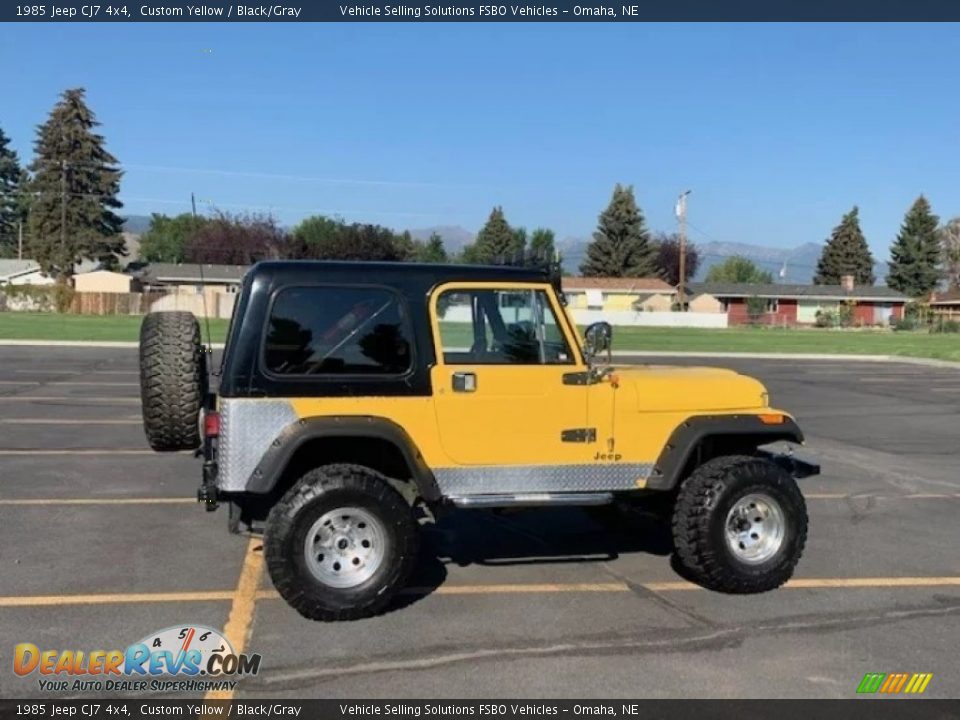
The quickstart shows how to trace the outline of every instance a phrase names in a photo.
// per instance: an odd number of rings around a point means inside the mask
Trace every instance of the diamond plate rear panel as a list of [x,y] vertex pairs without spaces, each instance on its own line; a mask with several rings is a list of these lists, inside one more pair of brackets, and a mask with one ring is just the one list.
[[584,492],[634,490],[638,487],[636,480],[644,481],[652,472],[654,466],[647,464],[579,464],[573,465],[512,466],[484,466],[434,469],[434,474],[442,494],[460,496],[497,493],[558,492]]
[[245,490],[250,477],[271,444],[285,427],[297,421],[297,416],[287,400],[236,398],[220,399],[219,408],[221,419],[221,432],[219,440],[219,468],[218,485],[221,490],[237,492]]

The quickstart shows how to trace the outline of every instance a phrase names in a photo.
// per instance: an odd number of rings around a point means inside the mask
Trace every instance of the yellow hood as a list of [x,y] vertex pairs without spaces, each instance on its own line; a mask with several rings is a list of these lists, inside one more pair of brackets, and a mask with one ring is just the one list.
[[754,409],[767,407],[769,399],[765,388],[759,381],[731,370],[706,367],[647,366],[617,367],[613,374],[619,379],[621,390],[635,394],[638,409],[643,412],[686,411],[726,411]]

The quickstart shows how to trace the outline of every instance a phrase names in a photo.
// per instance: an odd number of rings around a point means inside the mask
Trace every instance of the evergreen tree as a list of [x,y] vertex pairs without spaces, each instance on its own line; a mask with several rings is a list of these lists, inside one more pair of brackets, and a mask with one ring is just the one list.
[[593,240],[586,249],[586,258],[579,268],[583,276],[621,277],[633,277],[652,276],[656,273],[655,249],[650,242],[650,235],[644,224],[644,218],[636,203],[632,187],[616,184],[609,206],[600,214],[597,229],[593,234]]
[[492,210],[487,222],[478,234],[473,244],[464,248],[463,255],[464,262],[486,264],[502,262],[509,259],[515,251],[518,240],[517,236],[506,220],[501,206],[496,206]]
[[433,232],[425,243],[420,244],[418,248],[416,258],[419,262],[434,263],[448,263],[448,256],[441,237],[438,233]]
[[833,231],[822,252],[813,281],[817,285],[839,284],[843,275],[853,275],[855,283],[859,285],[873,285],[875,281],[873,270],[873,259],[866,241],[859,225],[858,209],[855,205],[851,211],[845,214],[840,223]]
[[886,279],[888,286],[913,297],[920,297],[935,289],[940,278],[940,265],[942,253],[938,228],[939,218],[933,214],[929,203],[922,194],[914,203],[905,216],[900,232],[891,248],[891,258]]
[[555,257],[555,236],[552,230],[544,228],[537,228],[532,233],[530,237],[530,252],[535,257],[547,261],[554,261]]
[[17,257],[19,224],[22,219],[21,212],[21,184],[22,172],[16,152],[8,147],[9,139],[0,128],[0,258]]
[[84,101],[84,89],[67,89],[52,110],[47,121],[38,128],[31,186],[32,200],[29,222],[31,255],[48,274],[56,274],[59,281],[64,282],[73,274],[75,264],[84,259],[96,260],[107,267],[116,267],[119,258],[126,255],[125,242],[121,234],[122,220],[114,211],[123,206],[117,198],[122,171],[117,167],[117,159],[104,149],[104,137],[94,131],[100,125]]

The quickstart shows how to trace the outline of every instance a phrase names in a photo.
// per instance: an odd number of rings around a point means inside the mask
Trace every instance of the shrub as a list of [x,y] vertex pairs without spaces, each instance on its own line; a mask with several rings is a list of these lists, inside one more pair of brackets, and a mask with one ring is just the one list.
[[951,319],[947,319],[940,317],[935,320],[931,325],[929,331],[931,333],[960,333],[960,322]]
[[831,310],[821,309],[816,312],[815,321],[815,327],[822,328],[834,328],[838,323],[837,313]]
[[892,322],[892,329],[895,331],[912,331],[917,329],[918,325],[917,320],[911,317],[906,317],[897,319]]

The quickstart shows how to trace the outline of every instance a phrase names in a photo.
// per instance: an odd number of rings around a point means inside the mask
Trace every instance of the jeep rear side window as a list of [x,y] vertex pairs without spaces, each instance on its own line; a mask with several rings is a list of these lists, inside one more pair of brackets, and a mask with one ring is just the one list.
[[284,375],[400,375],[411,369],[412,333],[402,304],[396,294],[383,288],[363,287],[296,287],[283,290],[274,299],[265,340],[264,359],[268,372]]
[[437,301],[438,319],[444,364],[568,364],[573,362],[573,356],[559,325],[546,293],[541,290],[505,290],[447,290],[442,292]]

